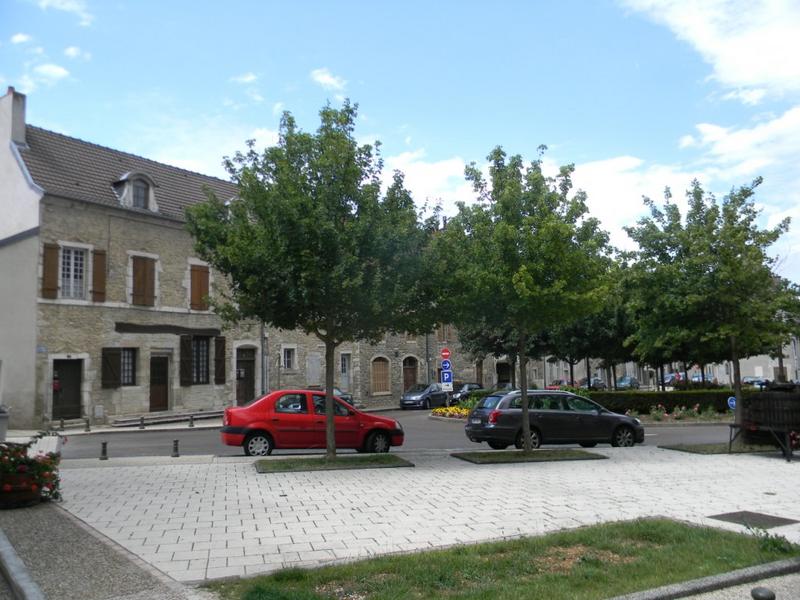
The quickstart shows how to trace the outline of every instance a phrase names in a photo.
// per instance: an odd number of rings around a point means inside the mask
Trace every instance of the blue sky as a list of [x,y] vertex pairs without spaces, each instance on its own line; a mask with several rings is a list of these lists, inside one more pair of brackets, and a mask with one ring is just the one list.
[[380,139],[388,177],[394,167],[402,170],[418,202],[439,201],[451,213],[457,200],[471,201],[472,194],[462,175],[465,163],[482,161],[495,144],[532,159],[539,144],[547,144],[546,167],[576,163],[575,185],[588,192],[590,211],[601,219],[617,246],[632,247],[622,229],[643,214],[642,195],[660,199],[665,186],[671,186],[678,200],[694,176],[719,196],[761,174],[766,178],[757,195],[765,227],[793,216],[791,232],[775,247],[779,273],[800,283],[800,3],[790,0],[626,0],[377,2],[365,1],[230,2],[215,5],[179,0],[167,2],[107,0],[0,0],[0,87],[12,85],[28,95],[28,122],[62,133],[206,173],[222,176],[221,158],[243,148],[245,139],[254,138],[262,145],[274,143],[281,110],[292,110],[303,128],[315,129],[320,106],[348,97],[361,105],[357,134],[364,142]]

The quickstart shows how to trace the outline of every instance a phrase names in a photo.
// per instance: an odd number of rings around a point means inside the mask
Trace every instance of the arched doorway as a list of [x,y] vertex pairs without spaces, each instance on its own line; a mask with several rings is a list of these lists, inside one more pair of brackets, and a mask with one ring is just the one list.
[[418,362],[416,358],[411,356],[405,358],[403,361],[403,391],[408,390],[413,385],[417,383],[418,377]]
[[506,384],[510,384],[512,382],[511,373],[511,369],[510,365],[506,362],[497,362],[496,365],[497,387],[501,387]]

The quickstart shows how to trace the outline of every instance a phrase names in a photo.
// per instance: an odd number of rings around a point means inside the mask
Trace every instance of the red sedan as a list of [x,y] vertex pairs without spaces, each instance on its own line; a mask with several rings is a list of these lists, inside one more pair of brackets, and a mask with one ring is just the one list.
[[[310,449],[326,447],[325,394],[319,391],[305,390],[280,390],[269,393],[245,406],[225,408],[221,436],[223,444],[243,447],[246,455],[265,456],[272,453],[273,449],[298,448]],[[399,421],[359,411],[338,398],[334,398],[336,448],[356,449],[361,452],[387,452],[391,446],[402,446],[404,439],[404,433]]]

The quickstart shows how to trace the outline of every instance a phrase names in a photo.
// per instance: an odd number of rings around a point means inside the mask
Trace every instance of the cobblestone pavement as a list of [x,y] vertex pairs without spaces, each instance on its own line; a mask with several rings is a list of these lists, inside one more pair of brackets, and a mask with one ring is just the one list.
[[[257,475],[252,459],[200,457],[94,460],[73,460],[62,463],[63,508],[156,568],[182,583],[262,573],[289,566],[311,566],[387,553],[414,551],[456,544],[543,533],[603,522],[659,515],[740,532],[744,527],[707,518],[714,514],[750,510],[800,521],[800,462],[788,463],[777,455],[694,455],[644,446],[624,449],[600,448],[592,450],[609,458],[603,461],[573,461],[503,465],[472,465],[441,452],[398,453],[416,464],[415,468]],[[800,523],[769,530],[800,544]]]

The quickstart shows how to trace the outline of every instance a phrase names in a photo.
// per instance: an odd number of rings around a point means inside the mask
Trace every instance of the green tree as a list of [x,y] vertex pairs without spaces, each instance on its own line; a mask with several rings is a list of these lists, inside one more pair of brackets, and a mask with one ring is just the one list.
[[[703,363],[727,357],[733,363],[735,395],[741,400],[740,358],[765,353],[781,344],[791,332],[791,315],[797,315],[798,288],[772,272],[777,259],[769,256],[768,249],[788,228],[788,218],[769,230],[760,228],[757,223],[759,213],[752,198],[761,181],[760,177],[750,185],[735,189],[719,203],[714,196],[705,192],[696,180],[687,194],[688,207],[685,222],[667,190],[663,211],[646,199],[652,214],[627,231],[639,245],[638,260],[634,268],[634,308],[636,332],[632,337],[638,355],[658,354],[670,359],[695,360]],[[741,401],[737,405],[736,421],[741,422]]]
[[283,329],[300,329],[319,338],[325,345],[326,421],[326,448],[329,459],[335,456],[333,396],[335,348],[344,341],[375,340],[387,330],[430,330],[426,312],[430,307],[421,258],[429,234],[420,223],[411,197],[404,187],[401,173],[396,173],[385,194],[381,194],[381,162],[377,147],[357,144],[353,134],[358,107],[347,102],[339,110],[326,106],[320,112],[321,124],[315,133],[302,132],[289,112],[283,114],[278,144],[258,153],[250,141],[247,150],[226,161],[229,173],[238,187],[238,197],[228,202],[209,193],[209,200],[188,210],[188,226],[199,254],[227,278],[229,285],[216,309],[230,321],[253,318]]
[[509,158],[499,146],[489,154],[489,180],[485,179],[475,163],[467,167],[465,175],[479,195],[479,203],[472,206],[460,205],[458,214],[434,241],[434,248],[450,273],[443,288],[458,327],[481,319],[489,329],[513,332],[513,341],[520,364],[520,383],[523,399],[523,443],[527,451],[531,448],[527,398],[527,351],[531,337],[564,320],[571,320],[592,310],[598,295],[598,287],[607,268],[606,253],[608,239],[596,220],[588,216],[584,192],[571,193],[573,166],[563,166],[555,177],[544,176],[540,158],[526,167],[518,154]]

